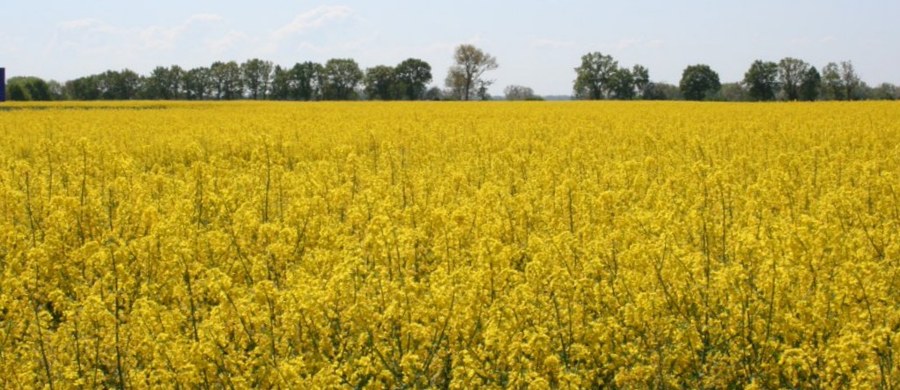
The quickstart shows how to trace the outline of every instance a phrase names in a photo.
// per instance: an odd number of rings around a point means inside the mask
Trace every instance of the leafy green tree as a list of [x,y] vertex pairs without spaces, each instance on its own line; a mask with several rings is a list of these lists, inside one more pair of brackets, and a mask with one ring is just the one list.
[[679,86],[684,98],[688,100],[700,101],[709,99],[719,92],[721,85],[718,74],[707,65],[702,64],[688,66],[684,71]]
[[614,60],[612,56],[606,55],[599,52],[594,52],[583,55],[581,59],[581,65],[575,69],[577,76],[574,82],[574,90],[576,98],[594,100],[607,98],[611,94],[612,88],[611,84],[618,70],[618,62]]
[[327,100],[352,100],[358,97],[355,90],[365,76],[354,59],[331,59],[325,64],[324,71],[324,98]]
[[172,65],[169,69],[169,75],[170,77],[168,86],[170,91],[171,99],[178,99],[176,100],[184,99],[184,77],[186,73],[184,69],[177,65]]
[[36,77],[13,77],[7,80],[7,99],[14,101],[47,101],[51,100],[51,92],[48,83],[43,79]]
[[718,95],[721,100],[737,102],[742,101],[746,101],[751,100],[748,93],[747,89],[740,83],[724,83],[721,87],[720,91]]
[[290,75],[290,70],[282,67],[280,65],[276,65],[273,70],[271,90],[269,98],[275,100],[288,100],[290,95],[290,84],[291,80]]
[[621,100],[630,100],[634,98],[635,90],[634,78],[632,72],[626,68],[619,68],[614,72],[610,81],[610,89],[613,98]]
[[64,86],[59,82],[55,80],[48,80],[47,83],[49,90],[50,95],[50,99],[56,101],[65,100],[65,95]]
[[758,101],[770,101],[774,100],[778,89],[778,64],[766,61],[755,60],[744,76],[743,83],[747,89],[749,97],[753,100]]
[[856,72],[854,67],[851,61],[843,61],[840,65],[840,73],[841,83],[844,89],[843,94],[847,100],[858,100],[862,98],[861,94],[864,86]]
[[247,97],[254,100],[262,99],[266,99],[269,93],[271,86],[273,70],[273,64],[269,61],[264,61],[255,57],[241,64],[242,81],[247,93]]
[[439,101],[444,99],[443,91],[439,87],[435,86],[428,89],[424,94],[423,100],[435,101]]
[[174,65],[168,68],[161,66],[154,68],[150,75],[146,80],[144,91],[144,98],[154,100],[169,100],[183,98],[183,86],[184,72],[182,68],[176,65]]
[[632,68],[631,72],[636,96],[641,98],[645,98],[648,86],[650,82],[649,75],[649,70],[645,67],[639,64],[635,64]]
[[183,81],[185,98],[189,100],[203,100],[209,98],[211,93],[213,83],[212,76],[210,69],[206,67],[196,67],[185,72]]
[[809,69],[809,64],[799,59],[787,57],[779,61],[778,66],[778,81],[784,94],[784,99],[791,101],[795,101],[800,99],[800,90],[804,75]]
[[847,98],[845,94],[845,89],[841,75],[841,71],[839,67],[836,63],[830,62],[823,69],[821,79],[825,94],[826,99],[833,100],[844,100]]
[[118,95],[121,99],[128,100],[137,98],[140,91],[145,81],[143,77],[137,73],[129,69],[124,69],[119,72],[119,77],[116,87]]
[[445,100],[462,100],[465,93],[466,95],[464,88],[466,83],[464,78],[466,77],[460,72],[451,69],[448,73],[445,80],[445,86],[448,88],[441,93]]
[[157,100],[161,99],[165,100],[170,98],[169,88],[168,84],[170,78],[168,68],[160,66],[156,66],[147,78],[144,88],[143,95],[144,99]]
[[142,91],[145,79],[135,72],[128,69],[117,71],[110,70],[95,76],[100,96],[98,97],[104,100],[128,100],[138,98]]
[[425,92],[427,84],[432,81],[431,67],[427,62],[414,58],[410,58],[397,65],[394,69],[394,75],[399,93],[398,98],[406,100],[417,100],[422,99]]
[[491,100],[491,96],[488,91],[490,86],[495,82],[492,80],[481,79],[477,81],[476,97],[480,100],[484,101]]
[[819,98],[822,81],[818,70],[812,65],[802,76],[802,78],[799,89],[799,99],[806,101],[814,101]]
[[65,87],[66,95],[72,99],[88,101],[99,99],[101,94],[100,92],[98,78],[95,76],[87,76],[71,80],[65,83]]
[[312,62],[296,63],[290,70],[289,85],[289,98],[293,100],[317,100],[323,98],[323,91],[325,83],[325,68],[320,64]]
[[459,96],[460,100],[469,100],[473,97],[477,96],[484,100],[487,96],[487,88],[491,83],[491,81],[482,79],[483,74],[488,71],[498,68],[497,59],[472,45],[464,44],[457,47],[454,54],[454,58],[455,64],[450,68],[446,82],[448,88]]
[[230,61],[226,63],[220,62],[213,63],[210,68],[212,83],[215,93],[214,95],[216,99],[232,100],[239,99],[243,96],[242,73],[239,65],[234,61]]
[[19,83],[11,83],[6,86],[7,90],[6,96],[8,100],[13,101],[27,101],[32,100],[23,84]]
[[882,83],[877,87],[873,89],[872,93],[871,98],[881,100],[896,100],[900,95],[900,91],[895,85],[888,83]]
[[379,65],[366,70],[364,82],[364,89],[368,99],[379,100],[393,100],[395,97],[395,90],[396,80],[394,68],[383,65]]
[[505,99],[513,101],[514,100],[538,100],[539,98],[534,93],[533,89],[529,87],[518,85],[509,85],[504,89]]
[[671,84],[654,82],[649,82],[643,94],[643,99],[648,100],[674,100],[681,99],[681,93],[679,87]]

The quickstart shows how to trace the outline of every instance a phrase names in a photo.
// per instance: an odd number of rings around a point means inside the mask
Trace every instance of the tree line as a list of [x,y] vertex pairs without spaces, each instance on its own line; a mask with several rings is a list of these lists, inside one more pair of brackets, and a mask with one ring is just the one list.
[[[454,53],[454,63],[448,71],[443,88],[428,85],[433,81],[431,64],[416,58],[409,58],[394,66],[380,65],[363,70],[355,60],[347,58],[330,59],[323,64],[309,61],[284,67],[256,58],[240,63],[218,61],[208,66],[185,69],[177,65],[156,67],[146,76],[128,69],[108,71],[60,83],[33,77],[15,77],[8,80],[6,95],[10,100],[233,100],[239,99],[312,101],[321,100],[487,100],[492,98],[487,89],[496,81],[485,78],[485,73],[499,67],[495,57],[472,45],[465,44],[457,47]],[[803,60],[789,57],[776,61],[755,60],[739,83],[721,83],[718,73],[706,64],[690,65],[684,69],[680,83],[676,85],[651,81],[648,69],[642,65],[622,66],[611,56],[596,51],[583,55],[573,85],[573,98],[587,100],[647,100],[792,101],[888,99],[900,98],[898,87],[887,82],[873,88],[861,81],[850,61],[827,63],[821,71]],[[504,90],[506,100],[541,100],[529,86],[509,85]]]
[[149,75],[143,76],[129,69],[119,71],[111,70],[98,74],[78,78],[65,83],[45,82],[34,77],[9,79],[8,87],[10,100],[135,100],[232,100],[241,99],[264,100],[353,100],[365,96],[387,100],[416,100],[424,98],[426,86],[431,80],[431,68],[426,62],[411,58],[395,66],[377,66],[364,73],[353,59],[332,59],[323,64],[312,62],[297,63],[287,68],[259,59],[251,59],[239,64],[234,61],[214,63],[207,67],[184,69],[177,65],[155,67]]
[[689,65],[684,69],[679,85],[651,82],[646,67],[637,64],[630,68],[620,66],[612,56],[595,52],[584,55],[580,66],[575,69],[577,76],[574,82],[575,97],[581,99],[611,99],[626,100],[635,99],[658,100],[771,101],[861,100],[870,99],[892,100],[900,98],[900,91],[894,84],[884,83],[874,88],[861,81],[850,60],[824,65],[821,74],[817,68],[802,60],[788,57],[777,62],[760,60],[754,61],[740,82],[721,84],[718,73],[706,64]]

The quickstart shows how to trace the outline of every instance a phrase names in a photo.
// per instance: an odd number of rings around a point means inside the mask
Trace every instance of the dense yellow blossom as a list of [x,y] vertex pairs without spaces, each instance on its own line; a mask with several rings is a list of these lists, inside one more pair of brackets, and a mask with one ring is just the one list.
[[221,103],[124,103],[2,106],[0,113],[0,388],[44,387],[63,388],[344,388],[348,387],[537,388],[892,388],[900,385],[900,107],[891,103],[737,104],[571,102],[567,103]]

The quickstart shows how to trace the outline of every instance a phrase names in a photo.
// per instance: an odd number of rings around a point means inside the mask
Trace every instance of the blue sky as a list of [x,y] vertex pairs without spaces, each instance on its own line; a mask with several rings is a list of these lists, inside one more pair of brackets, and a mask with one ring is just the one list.
[[511,2],[462,0],[452,1],[265,1],[187,0],[127,1],[115,0],[75,1],[3,0],[0,30],[0,66],[6,66],[8,76],[29,75],[65,80],[110,69],[128,68],[147,74],[154,66],[177,64],[187,68],[209,64],[216,60],[243,60],[257,56],[284,65],[309,60],[324,62],[330,58],[355,58],[362,68],[383,64],[395,64],[410,56],[424,59],[432,65],[436,83],[442,84],[456,44],[472,43],[497,57],[500,68],[487,75],[496,81],[491,93],[500,94],[505,86],[515,84],[530,86],[539,94],[569,94],[580,56],[593,50],[613,55],[623,65],[642,64],[649,68],[652,80],[677,83],[685,66],[704,62],[720,73],[722,81],[738,81],[754,59],[778,60],[786,55],[801,58],[820,68],[830,61],[852,60],[862,79],[870,84],[889,82],[900,84],[900,2],[891,0],[826,1],[730,1],[696,0],[674,1],[571,1],[527,0]]

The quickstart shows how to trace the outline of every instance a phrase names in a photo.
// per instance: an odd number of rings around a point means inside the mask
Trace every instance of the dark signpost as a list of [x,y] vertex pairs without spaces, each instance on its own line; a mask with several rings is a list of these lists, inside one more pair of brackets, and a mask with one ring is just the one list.
[[0,102],[5,102],[6,99],[5,92],[6,81],[5,76],[5,68],[1,67],[0,68]]

